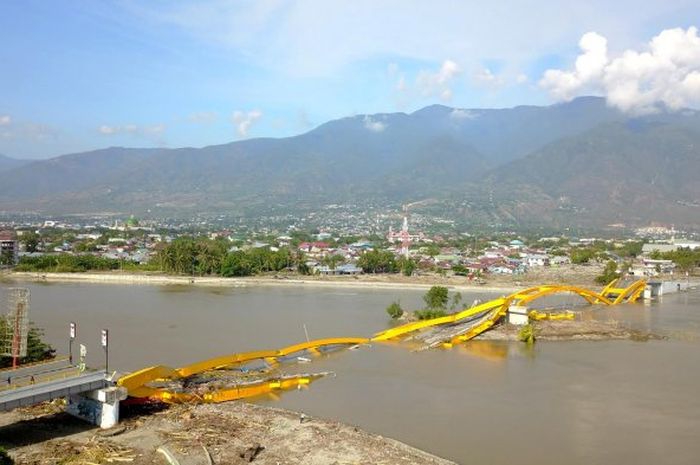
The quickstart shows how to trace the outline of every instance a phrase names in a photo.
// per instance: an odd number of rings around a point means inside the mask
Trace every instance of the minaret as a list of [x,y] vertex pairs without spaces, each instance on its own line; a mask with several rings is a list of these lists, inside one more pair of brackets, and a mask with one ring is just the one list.
[[403,221],[402,229],[400,234],[401,240],[401,254],[407,257],[409,256],[410,238],[408,227],[408,220],[407,216],[404,216]]

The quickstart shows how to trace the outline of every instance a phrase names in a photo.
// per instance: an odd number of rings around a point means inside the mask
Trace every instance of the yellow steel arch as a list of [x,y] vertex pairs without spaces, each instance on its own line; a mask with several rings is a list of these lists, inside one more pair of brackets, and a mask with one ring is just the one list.
[[591,290],[575,286],[561,285],[559,286],[544,286],[530,292],[525,295],[518,293],[508,297],[512,297],[512,301],[517,303],[519,305],[526,305],[537,299],[550,295],[562,293],[573,293],[578,295],[585,299],[588,303],[593,304],[600,302],[610,306],[614,303],[606,297]]
[[[593,304],[615,305],[624,302],[635,302],[642,294],[647,283],[643,280],[636,281],[626,288],[616,288],[620,280],[613,280],[599,293],[582,287],[555,284],[538,286],[520,290],[508,296],[495,299],[447,316],[405,324],[376,333],[371,339],[358,337],[345,337],[321,339],[292,345],[281,349],[239,353],[213,358],[175,369],[165,366],[149,367],[124,376],[118,380],[118,385],[126,388],[130,397],[155,399],[165,402],[219,402],[250,397],[282,389],[305,386],[319,376],[313,375],[298,375],[244,384],[200,395],[173,391],[147,385],[155,381],[183,379],[206,371],[235,366],[258,360],[276,364],[280,358],[299,352],[319,353],[319,349],[326,346],[363,344],[372,341],[386,341],[426,328],[457,323],[463,320],[478,317],[471,326],[465,328],[463,333],[453,337],[445,346],[468,341],[492,327],[505,315],[512,304],[525,305],[545,296],[566,292],[575,293]],[[532,319],[561,319],[557,316],[531,312]]]
[[640,296],[643,292],[646,286],[646,281],[640,280],[623,289],[609,289],[608,292],[612,295],[617,294],[613,302],[615,304],[621,303],[625,301],[630,302],[635,302]]
[[273,382],[263,382],[222,390],[221,394],[213,395],[208,398],[199,398],[191,394],[174,392],[169,390],[150,387],[146,384],[161,380],[175,380],[185,378],[208,371],[244,364],[256,360],[263,360],[269,362],[276,362],[278,358],[306,350],[318,352],[319,348],[336,345],[355,345],[367,343],[370,339],[357,337],[342,337],[315,340],[293,345],[277,350],[247,352],[217,357],[176,369],[164,366],[157,366],[146,368],[122,377],[116,382],[120,386],[125,387],[131,397],[156,399],[165,402],[181,402],[198,400],[203,401],[214,401],[222,396],[229,399],[248,397],[280,388],[285,389],[291,382],[294,386],[308,384],[313,377],[309,375],[287,378],[279,386]]
[[218,357],[195,363],[175,370],[179,378],[183,378],[211,370],[224,368],[242,364],[255,360],[264,359],[270,357],[274,358],[278,355],[278,351],[274,350],[258,351],[233,354]]
[[280,349],[277,356],[284,356],[298,352],[311,349],[317,349],[321,347],[337,345],[352,345],[365,344],[369,342],[369,338],[349,337],[341,337],[339,338],[332,338],[316,340],[297,344]]

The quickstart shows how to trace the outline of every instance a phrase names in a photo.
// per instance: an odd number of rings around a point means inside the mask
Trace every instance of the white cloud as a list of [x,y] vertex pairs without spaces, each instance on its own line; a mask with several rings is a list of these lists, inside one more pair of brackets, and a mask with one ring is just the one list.
[[188,120],[193,123],[200,124],[211,124],[215,122],[218,118],[218,114],[215,112],[203,111],[195,112],[189,115]]
[[105,135],[111,135],[115,134],[119,132],[119,128],[114,126],[103,125],[98,128],[99,133]]
[[644,51],[627,50],[615,58],[608,58],[607,42],[604,37],[592,32],[585,34],[579,44],[583,52],[576,60],[574,71],[547,70],[539,84],[559,100],[569,100],[578,95],[594,92],[605,96],[609,105],[632,114],[646,114],[659,111],[664,107],[672,110],[700,106],[700,39],[697,28],[691,26],[687,31],[679,28],[665,30],[653,38]]
[[439,70],[435,72],[425,70],[419,71],[416,81],[416,85],[422,96],[427,97],[438,96],[444,101],[449,101],[452,97],[452,91],[451,86],[453,79],[461,73],[460,67],[454,61],[447,59],[442,64]]
[[0,126],[9,125],[12,121],[11,117],[8,115],[0,115]]
[[163,134],[166,128],[167,127],[163,124],[155,124],[157,125],[146,126],[142,128],[141,129],[142,132],[147,135],[155,136],[159,136]]
[[164,124],[147,125],[141,126],[134,124],[126,124],[124,125],[103,125],[99,126],[98,131],[101,134],[106,136],[125,135],[129,135],[143,138],[155,141],[159,143],[163,143],[162,136],[165,131],[166,127]]
[[[163,23],[178,29],[200,41],[226,48],[260,66],[299,76],[331,76],[352,63],[383,56],[431,62],[447,57],[460,57],[462,66],[475,66],[486,57],[495,58],[518,67],[546,54],[561,52],[561,43],[570,43],[578,32],[596,28],[610,33],[609,39],[622,47],[629,47],[636,42],[646,27],[662,18],[688,18],[697,12],[697,0],[645,0],[642,4],[637,0],[591,0],[573,5],[559,0],[548,0],[509,2],[505,9],[501,2],[462,2],[446,1],[428,2],[397,0],[355,0],[351,2],[266,0],[248,1],[212,0],[192,0],[175,2],[119,2],[132,16],[131,21]],[[155,31],[172,28],[152,27]]]
[[451,119],[459,120],[474,119],[480,116],[476,112],[468,110],[455,108],[449,115]]
[[385,122],[374,120],[368,115],[363,118],[364,127],[370,131],[378,133],[384,131],[387,126]]
[[482,85],[497,87],[503,85],[505,82],[503,78],[493,73],[488,67],[483,67],[474,74],[474,78],[476,82]]
[[403,75],[401,75],[396,85],[396,90],[399,92],[406,92],[408,89],[405,78]]
[[521,84],[528,82],[529,79],[527,75],[523,73],[521,73],[516,76],[516,83]]
[[235,124],[237,132],[240,137],[247,137],[251,128],[254,123],[262,117],[262,112],[259,110],[252,110],[247,112],[241,111],[235,111],[232,118],[234,124]]

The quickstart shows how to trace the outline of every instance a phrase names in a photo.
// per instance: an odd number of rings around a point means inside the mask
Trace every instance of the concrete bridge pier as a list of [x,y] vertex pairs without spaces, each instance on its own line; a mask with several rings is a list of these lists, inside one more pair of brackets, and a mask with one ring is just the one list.
[[70,414],[105,429],[115,426],[119,421],[119,406],[121,401],[127,399],[127,389],[115,386],[86,392],[69,396],[66,411]]
[[647,283],[644,292],[644,299],[651,299],[661,297],[665,294],[668,294],[690,290],[690,284],[688,281],[674,280],[670,281],[651,281]]
[[515,325],[527,325],[529,322],[528,307],[524,306],[514,305],[510,305],[508,309],[508,323]]

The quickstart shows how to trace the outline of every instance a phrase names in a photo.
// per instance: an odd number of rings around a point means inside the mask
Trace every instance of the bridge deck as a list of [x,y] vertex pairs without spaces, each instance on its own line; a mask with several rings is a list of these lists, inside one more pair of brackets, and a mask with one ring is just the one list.
[[107,380],[104,372],[90,372],[67,378],[29,385],[10,390],[0,391],[0,411],[5,411],[24,406],[29,406],[42,402],[64,397],[71,395],[103,388],[112,384]]
[[12,389],[26,385],[33,384],[56,379],[75,376],[78,372],[78,368],[72,365],[69,361],[68,357],[61,357],[50,360],[21,366],[15,369],[8,368],[0,370],[0,391],[7,389]]

